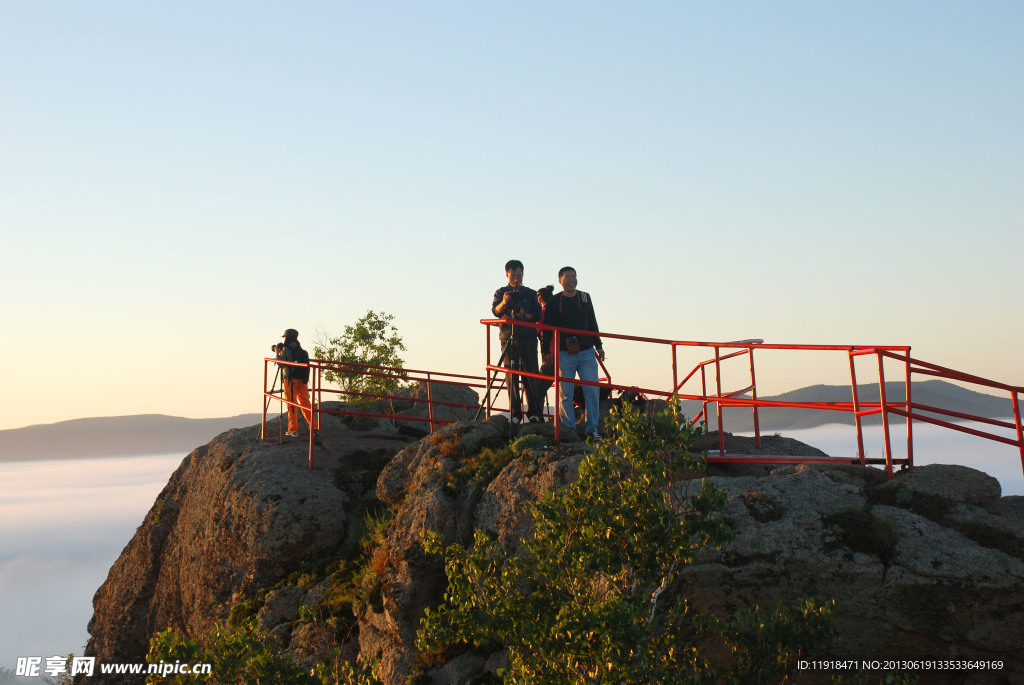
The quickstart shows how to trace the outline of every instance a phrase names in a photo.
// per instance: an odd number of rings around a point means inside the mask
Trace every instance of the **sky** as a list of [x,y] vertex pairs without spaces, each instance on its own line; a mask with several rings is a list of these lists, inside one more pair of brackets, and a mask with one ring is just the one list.
[[[485,361],[484,319],[508,259],[521,259],[531,288],[556,283],[560,266],[573,265],[605,331],[679,340],[722,341],[756,338],[772,343],[910,345],[916,358],[1024,386],[1019,266],[1024,246],[1024,5],[1017,2],[786,2],[248,3],[0,2],[0,280],[8,398],[0,415],[0,429],[85,417],[153,413],[193,417],[227,416],[260,410],[264,355],[290,326],[310,350],[317,331],[336,335],[370,309],[393,314],[412,368],[481,375]],[[850,382],[845,355],[759,355],[758,394],[772,394],[816,383]],[[654,387],[671,385],[666,351],[614,342],[605,345],[613,381]],[[869,365],[857,368],[860,382],[877,380]]]

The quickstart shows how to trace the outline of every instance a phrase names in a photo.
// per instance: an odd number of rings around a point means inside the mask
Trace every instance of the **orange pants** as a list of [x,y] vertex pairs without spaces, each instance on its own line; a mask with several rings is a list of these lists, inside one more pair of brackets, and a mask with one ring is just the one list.
[[[302,414],[309,426],[312,427],[312,417],[311,406],[307,384],[301,381],[296,380],[284,379],[284,387],[286,395],[286,399],[290,402],[295,402],[302,406]],[[297,431],[299,427],[298,414],[298,408],[292,404],[288,404],[288,431]]]

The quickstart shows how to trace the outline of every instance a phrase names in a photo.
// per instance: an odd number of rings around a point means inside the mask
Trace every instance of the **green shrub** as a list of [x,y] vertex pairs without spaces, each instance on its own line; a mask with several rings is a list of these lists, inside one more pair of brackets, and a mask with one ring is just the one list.
[[894,526],[889,520],[874,516],[869,507],[847,509],[825,519],[825,527],[833,537],[833,546],[842,545],[856,552],[862,552],[877,555],[886,567],[896,559],[897,536]]
[[446,488],[454,495],[461,496],[471,488],[485,488],[517,455],[509,444],[498,448],[486,447],[476,454],[468,457],[461,461],[458,466],[449,472],[446,483]]
[[[717,678],[734,676],[751,663],[791,675],[795,670],[794,656],[832,640],[830,607],[811,607],[796,616],[778,608],[774,614],[754,613],[722,628],[714,618],[699,616],[689,607],[677,584],[675,601],[669,600],[677,573],[703,549],[719,547],[735,538],[722,517],[725,493],[706,482],[676,482],[677,475],[703,467],[702,458],[688,454],[691,432],[680,424],[673,407],[648,422],[629,406],[613,411],[605,426],[609,437],[580,463],[578,480],[566,488],[547,492],[532,508],[536,530],[516,556],[505,556],[494,540],[478,531],[471,549],[455,544],[444,549],[437,534],[427,535],[425,550],[445,554],[448,583],[445,602],[434,611],[427,611],[417,635],[417,648],[434,655],[453,645],[498,645],[508,649],[510,667],[502,672],[505,682],[560,684],[590,682],[643,683],[714,682]],[[747,657],[730,665],[714,665],[695,648],[700,638],[715,630]],[[770,619],[773,632],[770,639],[759,640],[750,625]]]
[[1024,560],[1024,541],[1007,528],[988,525],[978,521],[967,521],[958,525],[957,530],[967,538],[984,547],[1001,551],[1006,554]]
[[258,631],[255,618],[237,626],[215,625],[204,647],[199,641],[185,637],[170,628],[152,636],[146,659],[148,663],[211,664],[213,672],[202,680],[194,674],[161,676],[156,674],[148,675],[145,682],[149,685],[193,685],[198,682],[216,683],[222,685],[247,685],[251,683],[294,683],[300,685],[333,685],[339,683],[350,685],[378,685],[369,668],[351,665],[336,659],[320,662],[310,669],[302,668],[291,655],[281,649],[275,640]]
[[868,491],[868,501],[873,504],[880,504],[907,509],[915,513],[938,523],[943,523],[954,507],[954,503],[950,500],[939,495],[920,491],[913,491],[907,488],[875,487]]

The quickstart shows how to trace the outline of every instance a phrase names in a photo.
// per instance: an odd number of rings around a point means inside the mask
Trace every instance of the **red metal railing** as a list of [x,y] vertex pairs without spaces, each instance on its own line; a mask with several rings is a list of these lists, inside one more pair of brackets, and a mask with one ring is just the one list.
[[[614,384],[604,363],[599,360],[603,376],[593,382],[560,376],[556,354],[552,376],[512,369],[492,364],[491,328],[507,322],[500,319],[485,319],[486,353],[486,376],[478,376],[319,360],[310,360],[311,379],[310,390],[314,431],[319,428],[321,413],[427,422],[429,429],[450,421],[434,417],[434,406],[478,408],[474,405],[433,400],[433,384],[485,388],[482,406],[488,416],[509,409],[497,406],[491,395],[499,394],[505,383],[494,384],[499,378],[534,378],[552,381],[557,391],[552,416],[557,437],[560,427],[557,383],[562,381],[648,395],[700,402],[701,409],[691,421],[713,421],[718,426],[719,453],[709,455],[709,462],[745,461],[763,463],[826,461],[883,465],[891,478],[893,467],[914,468],[913,421],[920,421],[1017,447],[1024,472],[1024,430],[1021,419],[1020,396],[1024,389],[912,358],[908,346],[766,344],[757,339],[722,343],[669,340],[604,332],[600,334],[603,339],[667,347],[672,383],[662,388],[639,387],[635,384]],[[857,454],[855,458],[783,457],[760,455],[726,455],[724,408],[746,408],[752,411],[755,445],[761,447],[759,408],[787,408],[837,412],[853,416],[857,441]],[[759,358],[767,351],[811,352],[816,351],[847,355],[850,378],[851,402],[765,400],[758,397],[755,364],[755,349]],[[1014,422],[1005,421],[912,402],[912,376],[916,374],[972,384],[1009,393]],[[324,386],[324,375],[327,371],[426,383],[427,398],[346,390]],[[330,410],[321,407],[324,394],[427,404],[426,418],[350,408]],[[877,361],[879,401],[862,401],[858,391],[856,359],[873,356]],[[267,408],[273,399],[285,406],[300,406],[276,388],[276,376],[268,390],[271,368],[303,365],[266,358],[264,362],[264,401],[261,439],[266,439]],[[866,458],[864,444],[864,417],[880,414],[883,437],[884,458]],[[894,458],[889,423],[890,416],[906,418],[907,457]],[[747,357],[743,371],[750,376],[736,389],[724,388],[723,371],[726,361]],[[903,399],[890,399],[885,378],[886,360],[902,365]],[[698,362],[680,382],[679,351],[691,348],[709,349],[711,357]],[[973,421],[1016,432],[1016,439],[958,424],[940,417]],[[589,332],[518,321],[517,326],[552,331],[556,350],[563,334],[585,334]],[[698,377],[700,382],[700,391],[683,392]],[[313,468],[313,431],[309,439],[309,464]]]
[[[308,365],[311,373],[309,386],[313,423],[309,435],[309,469],[313,470],[314,439],[322,414],[379,418],[427,423],[429,432],[434,431],[434,426],[452,423],[450,419],[434,418],[434,406],[444,406],[476,410],[477,404],[467,404],[433,399],[433,385],[451,385],[472,388],[484,388],[485,377],[346,362],[311,359]],[[406,382],[424,382],[427,394],[426,399],[394,394],[371,393],[324,386],[324,375],[329,372],[398,380]],[[426,404],[429,414],[425,417],[347,408],[339,409],[327,409],[322,406],[324,394],[342,397],[354,397]],[[284,397],[283,390],[275,390],[277,375],[268,390],[267,384],[272,366],[308,366],[303,364],[282,361],[275,358],[264,358],[264,400],[261,430],[261,440],[267,440],[266,430],[267,410],[272,400],[278,400],[282,408],[290,406],[302,409],[299,404]]]
[[[710,420],[709,406],[714,404],[720,451],[708,461],[794,462],[823,461],[820,457],[770,457],[763,455],[726,455],[723,408],[748,408],[752,411],[756,447],[762,447],[758,411],[767,407],[833,411],[852,415],[857,437],[857,457],[842,461],[884,464],[887,473],[891,478],[894,465],[913,469],[913,421],[921,421],[1018,447],[1024,472],[1024,445],[1019,396],[1024,389],[911,358],[909,346],[766,344],[759,340],[724,342],[679,341],[601,332],[602,338],[665,346],[671,349],[671,385],[669,389],[641,388],[633,384],[613,384],[604,365],[605,378],[592,382],[560,377],[558,367],[558,355],[554,356],[555,368],[552,376],[507,369],[491,363],[491,328],[508,322],[498,319],[483,319],[487,335],[487,373],[546,379],[556,384],[564,380],[580,385],[594,385],[624,391],[636,391],[651,395],[699,401],[703,408],[691,421]],[[852,402],[798,402],[758,399],[754,355],[754,350],[845,353],[848,357]],[[1002,390],[1009,393],[1013,412],[1013,423],[912,402],[912,374],[927,375]],[[859,398],[855,359],[873,355],[877,362],[880,401],[866,402]],[[880,414],[885,456],[881,459],[868,459],[865,454],[863,417]],[[723,389],[723,361],[747,356],[750,384],[734,390]],[[888,398],[884,362],[887,358],[903,364],[904,400]],[[699,363],[679,382],[678,351],[682,348],[709,348],[714,356]],[[906,417],[907,454],[905,458],[894,458],[889,423],[890,415]],[[1016,440],[936,418],[920,412],[928,412],[1015,430]],[[553,331],[554,349],[559,349],[559,335],[592,333],[523,322],[515,325]],[[700,392],[683,393],[684,387],[699,374]],[[559,412],[557,386],[553,417],[558,435]],[[708,392],[708,370],[714,371],[714,391]],[[483,400],[489,415],[495,408],[489,396]]]

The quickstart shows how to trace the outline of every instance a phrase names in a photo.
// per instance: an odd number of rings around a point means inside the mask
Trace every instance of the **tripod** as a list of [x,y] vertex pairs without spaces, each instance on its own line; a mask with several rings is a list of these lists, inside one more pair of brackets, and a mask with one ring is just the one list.
[[[275,374],[270,389],[269,394],[275,394],[279,391],[275,390],[278,379],[282,376],[281,367],[275,364],[276,368]],[[280,409],[279,416],[279,442],[283,442],[283,411],[284,404],[279,402]],[[264,414],[269,404],[270,400],[269,398],[265,400],[264,409]],[[266,439],[266,435],[261,434],[260,439],[262,440]],[[281,392],[283,393],[283,378],[282,381],[282,388]]]
[[[535,386],[536,379],[529,377],[524,377],[511,373],[506,373],[498,387],[499,394],[507,379],[509,385],[510,413],[510,420],[515,424],[517,418],[521,420],[522,416],[522,393],[520,389],[520,379],[524,387],[530,415],[542,416],[543,409],[538,400]],[[503,366],[511,370],[537,372],[535,351],[533,368],[529,368],[522,354],[515,331],[512,325],[509,338],[503,341],[502,352],[495,366]],[[478,421],[497,378],[497,373],[489,383],[475,418]],[[514,322],[515,316],[511,315],[510,319]]]

